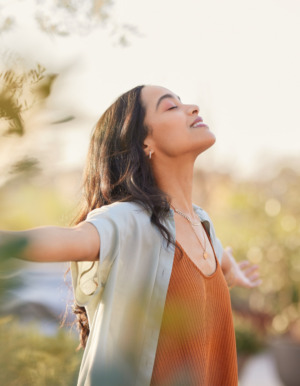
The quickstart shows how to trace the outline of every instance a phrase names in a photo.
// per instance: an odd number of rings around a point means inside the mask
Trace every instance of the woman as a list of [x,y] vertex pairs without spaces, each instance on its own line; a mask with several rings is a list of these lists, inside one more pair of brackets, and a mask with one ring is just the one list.
[[79,375],[78,385],[108,385],[110,377],[121,377],[116,384],[129,385],[238,385],[235,343],[228,285],[238,285],[251,288],[260,284],[257,267],[244,262],[237,265],[229,249],[224,250],[215,235],[213,225],[206,212],[192,203],[193,168],[196,157],[215,143],[215,137],[199,115],[199,108],[195,105],[183,104],[178,96],[164,88],[156,86],[139,86],[122,95],[101,117],[92,136],[85,172],[83,205],[76,226],[68,228],[54,227],[43,227],[21,232],[2,232],[0,238],[22,236],[28,238],[28,245],[20,257],[35,261],[70,261],[76,306],[75,310],[81,326],[81,344],[85,349]]

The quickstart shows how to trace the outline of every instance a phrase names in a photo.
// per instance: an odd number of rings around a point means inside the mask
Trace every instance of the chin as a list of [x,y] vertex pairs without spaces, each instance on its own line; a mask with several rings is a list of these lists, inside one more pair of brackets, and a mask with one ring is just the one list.
[[200,154],[207,150],[208,149],[212,146],[213,146],[216,141],[216,138],[214,134],[210,132],[211,133],[210,137],[205,139],[205,140],[201,142],[201,145],[200,145],[198,154]]
[[216,138],[214,134],[212,132],[211,135],[211,139],[210,146],[208,147],[210,147],[216,142]]

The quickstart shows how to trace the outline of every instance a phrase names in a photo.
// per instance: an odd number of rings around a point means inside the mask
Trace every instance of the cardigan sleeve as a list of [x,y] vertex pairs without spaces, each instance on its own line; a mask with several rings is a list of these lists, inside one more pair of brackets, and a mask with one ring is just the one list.
[[113,206],[104,206],[91,211],[88,215],[85,221],[91,223],[96,229],[99,235],[100,243],[99,260],[92,262],[87,261],[75,262],[71,262],[71,267],[73,290],[75,299],[78,305],[83,306],[87,305],[94,295],[100,295],[104,287],[112,265],[119,249],[121,226],[120,216]]
[[118,219],[118,216],[110,207],[106,206],[101,208],[91,211],[88,215],[85,221],[91,223],[96,229],[99,235],[100,241],[99,260],[100,264],[104,262],[105,259],[113,260],[117,253],[119,248],[119,226],[121,223],[121,219]]

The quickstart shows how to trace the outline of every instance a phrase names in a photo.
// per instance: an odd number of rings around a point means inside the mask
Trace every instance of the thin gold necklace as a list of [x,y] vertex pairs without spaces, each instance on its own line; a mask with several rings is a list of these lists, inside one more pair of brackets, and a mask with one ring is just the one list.
[[[194,226],[198,226],[203,224],[201,222],[197,223],[193,223],[189,216],[177,209],[172,205],[170,205],[176,213],[177,213],[186,219],[190,224],[193,231],[201,246],[203,250],[203,258],[206,260],[208,257],[208,253],[206,250],[206,241],[205,234],[203,234],[205,246],[204,247],[194,228],[192,227]],[[204,230],[203,231],[204,233]]]
[[171,205],[175,212],[182,216],[187,220],[188,220],[191,225],[196,226],[200,226],[201,224],[201,222],[198,222],[194,223],[189,216],[177,209]]

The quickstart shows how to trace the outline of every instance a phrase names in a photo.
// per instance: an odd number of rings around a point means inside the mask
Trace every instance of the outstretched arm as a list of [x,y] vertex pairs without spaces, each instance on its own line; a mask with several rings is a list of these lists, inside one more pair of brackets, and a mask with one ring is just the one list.
[[12,243],[20,239],[26,239],[26,245],[21,251],[18,256],[11,256],[26,260],[40,262],[52,262],[75,261],[96,261],[99,257],[100,242],[98,233],[95,227],[91,224],[87,222],[83,222],[73,227],[64,227],[48,226],[35,228],[23,231],[0,231],[0,247],[8,243]]
[[232,254],[232,247],[228,247],[223,250],[223,252],[221,264],[222,270],[229,287],[238,286],[248,288],[253,288],[259,286],[262,282],[258,271],[259,265],[252,265],[249,261],[245,260],[237,263]]

